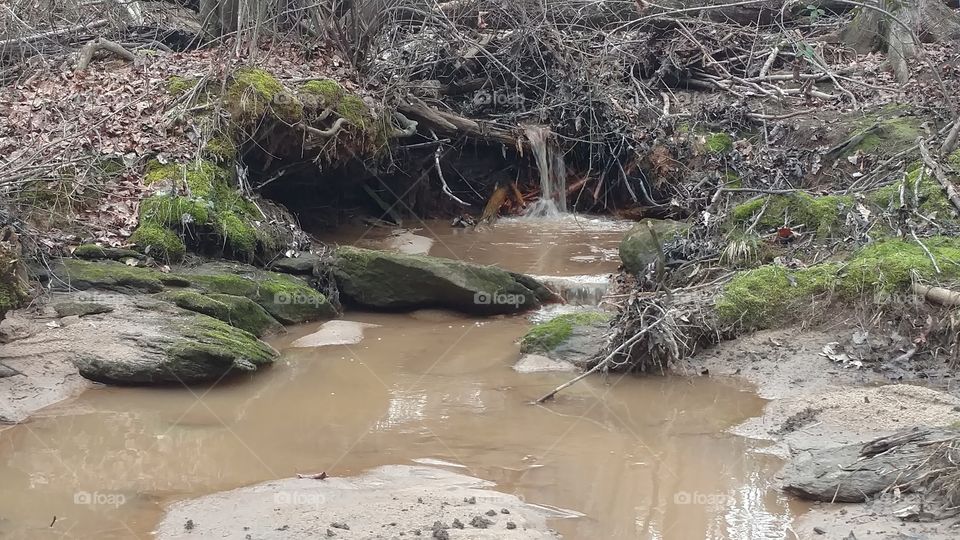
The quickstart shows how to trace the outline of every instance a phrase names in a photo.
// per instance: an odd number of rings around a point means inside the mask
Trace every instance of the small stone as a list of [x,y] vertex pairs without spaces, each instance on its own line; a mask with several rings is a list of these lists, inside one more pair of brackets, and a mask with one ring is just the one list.
[[489,527],[494,522],[482,516],[477,515],[470,522],[471,526],[476,528],[485,529]]
[[446,530],[442,529],[434,529],[432,537],[438,540],[449,540],[449,534]]
[[488,516],[492,516],[490,517],[497,515],[497,513],[495,510],[491,509],[486,512],[487,517]]
[[326,530],[326,537],[328,537],[328,538],[336,536],[336,533],[330,529],[328,527]]
[[464,498],[464,502],[470,504],[476,504],[476,497],[474,496],[472,496],[468,498]]
[[332,522],[330,525],[331,527],[344,530],[350,530],[350,528],[346,523],[342,522]]
[[185,530],[190,531],[194,529],[195,525],[192,519],[188,519],[185,524],[184,527]]
[[505,508],[502,508],[500,511],[501,514],[510,514],[510,513],[509,509]]
[[508,521],[506,524],[506,529],[511,530],[516,529],[517,527],[517,525],[513,522]]
[[458,529],[464,529],[464,524],[457,518],[455,518],[452,523],[452,527]]
[[422,531],[419,529],[415,529],[413,532],[414,535],[416,536],[420,536],[422,535]]
[[821,535],[825,534],[826,532],[826,530],[820,527],[814,527],[813,530],[816,534]]
[[424,503],[423,499],[422,497],[418,497],[417,502],[421,504]]

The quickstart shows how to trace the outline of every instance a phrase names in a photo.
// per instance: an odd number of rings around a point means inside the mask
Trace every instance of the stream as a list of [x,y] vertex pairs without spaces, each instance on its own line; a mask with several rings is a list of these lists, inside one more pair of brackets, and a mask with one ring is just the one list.
[[[528,403],[572,376],[568,373],[519,374],[511,368],[520,356],[517,340],[530,328],[530,317],[542,318],[569,305],[530,315],[477,318],[436,310],[389,314],[348,311],[340,322],[302,325],[270,341],[283,355],[271,369],[210,387],[125,388],[98,386],[75,399],[44,410],[27,423],[0,430],[0,538],[149,538],[168,503],[268,480],[324,471],[333,476],[354,475],[380,465],[418,463],[442,467],[495,482],[498,490],[518,495],[526,501],[558,508],[570,517],[550,520],[550,526],[569,539],[781,538],[802,508],[778,492],[772,480],[782,462],[755,450],[764,444],[725,433],[728,428],[759,414],[765,402],[744,384],[705,377],[598,377],[585,379],[542,408]],[[617,270],[617,246],[628,224],[565,217],[549,221],[505,220],[478,230],[452,228],[444,222],[425,222],[407,232],[346,226],[321,240],[456,258],[531,274],[563,286],[571,305],[595,303],[603,289],[603,276]],[[297,347],[315,333],[322,329],[350,344]]]

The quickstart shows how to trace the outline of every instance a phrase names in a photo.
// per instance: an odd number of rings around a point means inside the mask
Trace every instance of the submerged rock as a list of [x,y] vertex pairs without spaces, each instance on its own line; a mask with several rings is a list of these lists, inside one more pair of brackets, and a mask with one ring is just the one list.
[[495,267],[481,266],[443,258],[399,254],[351,247],[340,247],[335,252],[333,271],[343,297],[349,302],[365,307],[387,309],[413,309],[427,307],[448,308],[468,313],[485,314],[512,313],[538,307],[544,302],[556,301],[556,296],[534,279],[523,275],[508,272]]
[[582,365],[590,358],[599,351],[604,341],[604,336],[609,328],[611,313],[590,310],[559,315],[545,322],[535,325],[521,340],[521,353],[540,353],[556,361],[567,362],[577,365]]
[[[662,244],[667,243],[687,230],[688,225],[677,221],[667,220],[644,219],[637,223],[627,234],[621,243],[619,249],[619,254],[625,268],[632,273],[640,273],[650,264],[656,262],[662,249]],[[657,235],[660,245],[656,243],[650,233],[648,224],[652,225]]]

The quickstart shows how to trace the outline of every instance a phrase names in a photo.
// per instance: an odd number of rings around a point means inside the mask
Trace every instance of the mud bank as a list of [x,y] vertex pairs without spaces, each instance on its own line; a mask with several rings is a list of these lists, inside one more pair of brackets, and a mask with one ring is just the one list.
[[404,537],[495,539],[539,539],[560,538],[546,527],[546,518],[577,515],[527,504],[515,496],[492,491],[494,483],[436,468],[413,466],[384,466],[352,478],[288,479],[265,483],[175,504],[160,524],[157,533],[158,539],[213,538],[303,539],[320,537],[354,539],[395,538]]
[[[755,385],[759,395],[769,400],[761,415],[750,419],[731,429],[732,433],[751,438],[769,440],[771,445],[755,450],[795,460],[822,450],[860,444],[913,427],[933,428],[960,425],[960,397],[955,383],[944,366],[917,366],[911,371],[898,371],[887,362],[864,368],[846,367],[830,359],[824,348],[842,341],[856,330],[848,328],[826,328],[805,331],[790,329],[760,332],[721,344],[691,359],[687,369],[712,376],[745,380]],[[934,540],[956,538],[960,522],[954,518],[936,520],[922,514],[924,506],[920,496],[896,491],[871,498],[867,503],[814,503],[792,523],[797,538],[850,539],[926,538]],[[782,482],[782,471],[776,477]]]

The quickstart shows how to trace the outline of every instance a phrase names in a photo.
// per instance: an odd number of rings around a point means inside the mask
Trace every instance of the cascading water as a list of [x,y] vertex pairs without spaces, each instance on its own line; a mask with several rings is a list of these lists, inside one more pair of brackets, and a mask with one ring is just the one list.
[[567,207],[566,196],[566,170],[563,156],[554,143],[552,138],[553,134],[549,127],[543,126],[526,126],[525,133],[538,168],[541,194],[539,199],[526,210],[525,216],[538,218],[558,216],[566,212]]

